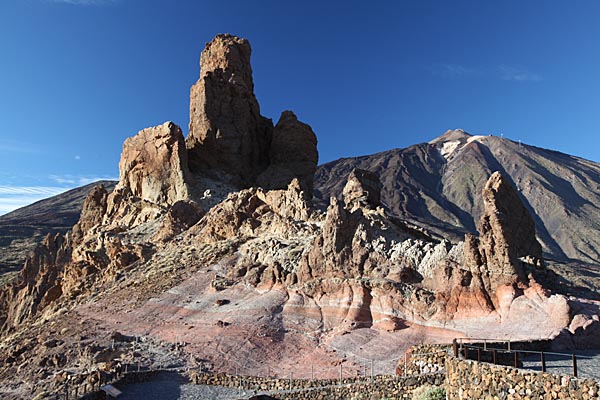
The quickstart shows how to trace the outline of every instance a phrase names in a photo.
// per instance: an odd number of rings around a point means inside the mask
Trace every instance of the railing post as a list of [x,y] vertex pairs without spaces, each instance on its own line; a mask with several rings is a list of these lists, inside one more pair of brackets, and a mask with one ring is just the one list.
[[518,368],[518,353],[516,352],[512,353],[514,354],[514,368]]
[[458,348],[457,339],[453,339],[453,349],[454,357],[457,358],[458,358]]
[[493,349],[493,364],[496,365],[497,363],[497,353],[496,349]]
[[573,371],[573,375],[576,379],[578,377],[577,364],[576,355],[574,354],[572,354]]
[[485,338],[484,341],[484,351],[487,351],[487,342]]
[[546,370],[545,355],[543,351],[541,353],[541,360],[542,372],[546,372]]

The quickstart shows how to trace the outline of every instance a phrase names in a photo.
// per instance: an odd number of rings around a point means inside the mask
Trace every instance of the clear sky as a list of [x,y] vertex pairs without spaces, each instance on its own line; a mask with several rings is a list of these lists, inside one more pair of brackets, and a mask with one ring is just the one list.
[[189,89],[199,75],[199,55],[205,43],[223,31],[248,38],[252,43],[255,87],[263,115],[277,120],[282,110],[290,109],[312,126],[319,139],[320,163],[429,141],[449,129],[461,128],[473,134],[501,134],[511,139],[600,161],[598,130],[600,115],[600,2],[596,1],[376,1],[144,0],[0,0],[0,214],[34,200],[100,178],[117,178],[122,141],[143,128],[172,120],[187,132]]

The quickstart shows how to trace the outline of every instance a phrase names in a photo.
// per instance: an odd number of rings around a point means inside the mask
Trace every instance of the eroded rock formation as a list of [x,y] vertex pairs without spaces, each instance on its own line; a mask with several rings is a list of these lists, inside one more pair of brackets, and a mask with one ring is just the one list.
[[289,111],[283,112],[276,128],[270,119],[261,116],[259,104],[254,94],[254,86],[250,62],[251,48],[248,40],[225,34],[216,37],[207,45],[201,56],[200,63],[201,72],[199,80],[191,89],[190,108],[190,133],[185,142],[189,151],[190,168],[194,171],[228,181],[242,188],[258,184],[266,189],[285,189],[293,178],[297,178],[308,196],[312,196],[312,182],[318,159],[316,137],[309,126],[298,121],[295,115]]
[[521,258],[526,257],[531,264],[540,264],[542,257],[541,246],[536,238],[534,221],[511,183],[499,172],[495,172],[489,179],[482,193],[484,208],[484,212],[479,225],[480,236],[478,240],[469,234],[465,240],[465,258],[472,272],[483,275],[486,280],[486,285],[490,290],[500,285],[517,283],[525,280],[526,276]]
[[187,200],[189,196],[189,174],[187,162],[187,154],[184,139],[180,128],[172,122],[167,122],[159,126],[145,129],[125,141],[119,166],[120,176],[119,183],[116,189],[126,189],[134,196],[148,202],[160,205],[170,205],[179,200]]

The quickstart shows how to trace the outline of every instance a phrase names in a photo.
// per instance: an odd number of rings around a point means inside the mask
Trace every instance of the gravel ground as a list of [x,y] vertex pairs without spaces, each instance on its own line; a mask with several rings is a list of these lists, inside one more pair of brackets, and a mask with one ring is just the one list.
[[187,379],[176,373],[163,373],[151,381],[126,385],[117,388],[123,393],[118,400],[211,400],[216,399],[231,400],[251,397],[252,392],[248,391],[244,392],[239,390],[225,387],[202,385],[196,385],[189,383]]
[[[583,378],[591,378],[600,380],[600,350],[590,350],[586,351],[578,350],[576,355],[577,357],[577,363],[578,377]],[[550,354],[545,354],[546,372],[556,374],[573,375],[573,365],[571,356],[562,356]],[[541,362],[539,354],[531,354],[523,360],[524,364],[524,368],[541,371]]]

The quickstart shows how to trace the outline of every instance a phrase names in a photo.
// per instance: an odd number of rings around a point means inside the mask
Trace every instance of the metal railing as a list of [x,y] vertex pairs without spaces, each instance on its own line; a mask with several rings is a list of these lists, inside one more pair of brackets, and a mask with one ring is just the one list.
[[508,340],[502,340],[467,338],[458,338],[453,341],[453,350],[454,356],[466,359],[523,369],[572,375],[574,377],[586,377],[600,380],[600,370],[598,366],[600,359],[600,352],[596,355],[567,353],[539,350],[530,350],[522,347],[527,347],[528,342],[512,342]]

